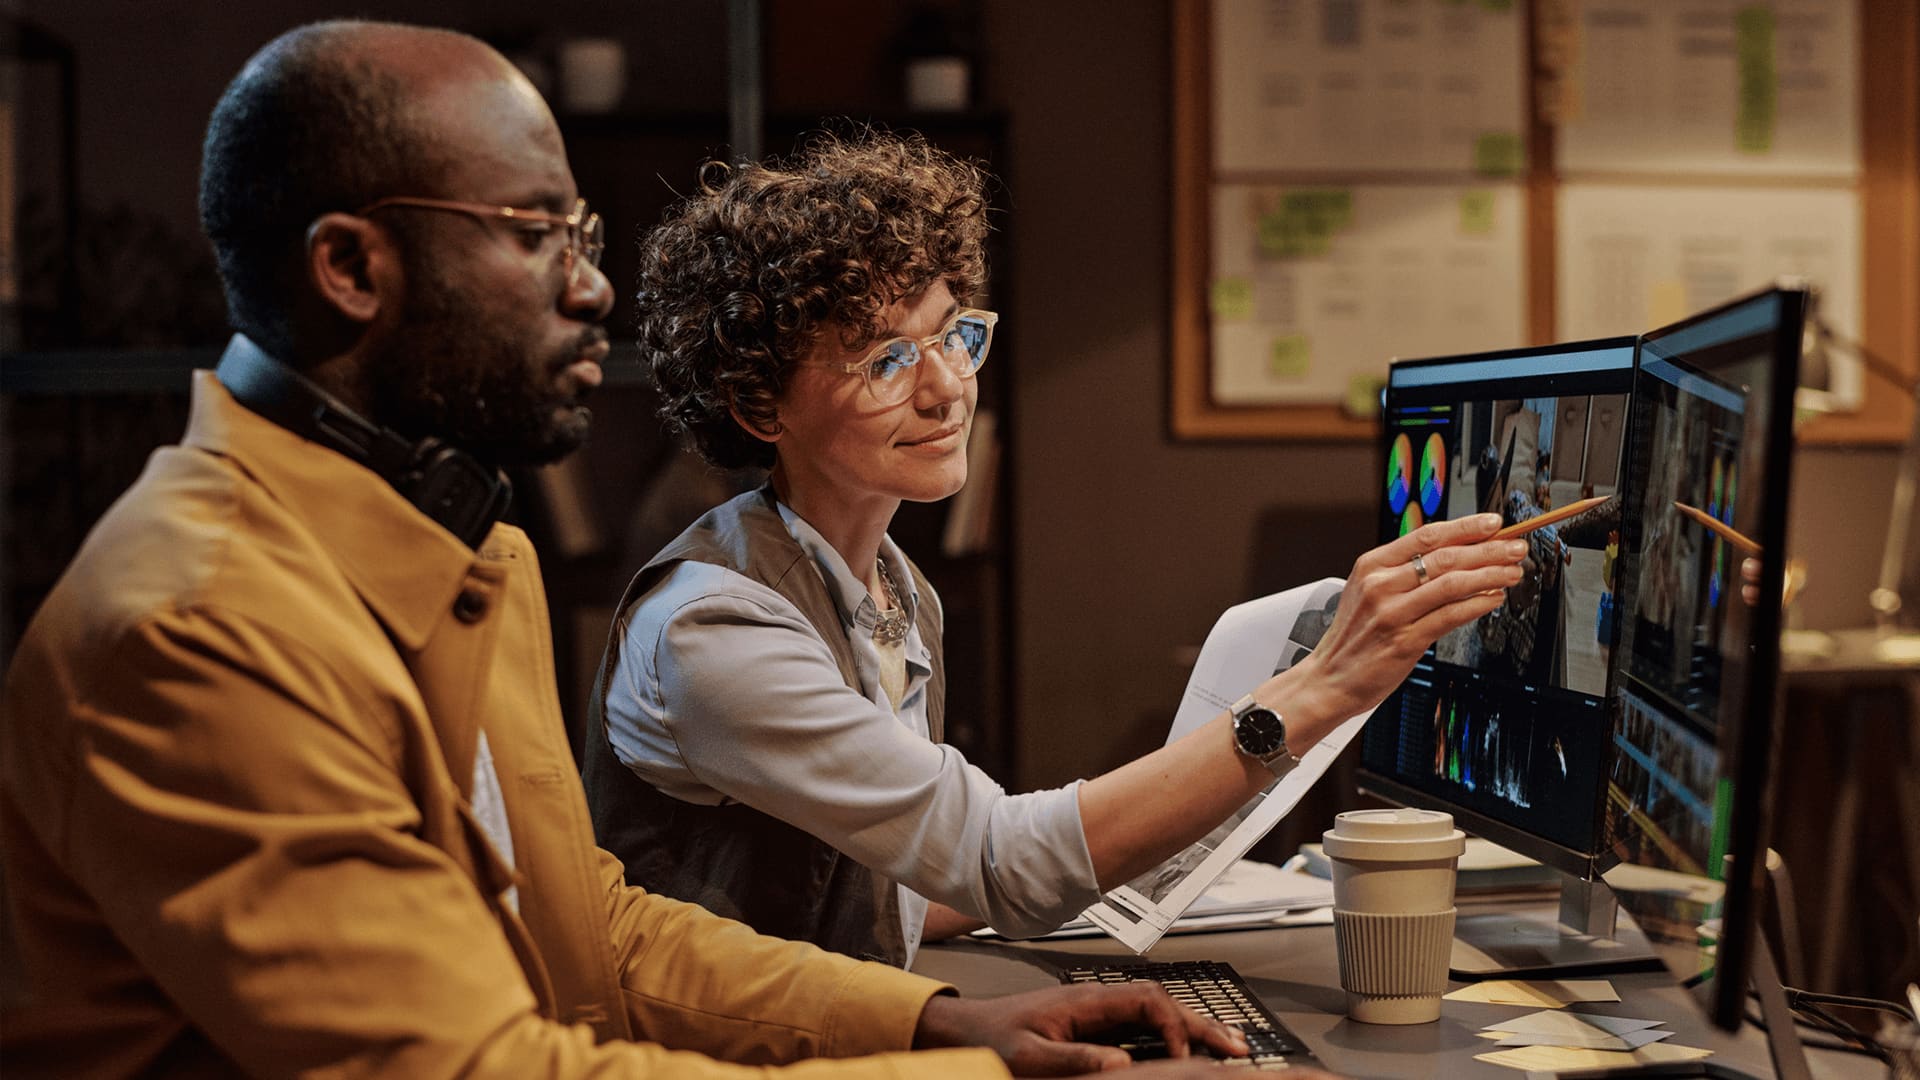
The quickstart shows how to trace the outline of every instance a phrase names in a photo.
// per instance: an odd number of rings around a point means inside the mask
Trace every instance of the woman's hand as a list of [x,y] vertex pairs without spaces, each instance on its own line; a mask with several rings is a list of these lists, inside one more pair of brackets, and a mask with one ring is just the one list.
[[[1523,579],[1519,564],[1530,549],[1526,539],[1488,540],[1502,523],[1498,514],[1480,514],[1460,519],[1431,523],[1359,557],[1340,598],[1335,620],[1315,652],[1294,669],[1308,667],[1316,690],[1335,703],[1336,714],[1344,719],[1372,708],[1400,685],[1417,661],[1439,636],[1497,609],[1505,600],[1505,590]],[[1426,573],[1423,578],[1414,560],[1417,556]]]

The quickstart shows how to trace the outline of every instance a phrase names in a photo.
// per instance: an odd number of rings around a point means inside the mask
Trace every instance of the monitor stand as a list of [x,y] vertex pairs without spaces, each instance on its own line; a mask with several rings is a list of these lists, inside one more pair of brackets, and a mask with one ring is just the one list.
[[1603,881],[1589,881],[1562,874],[1559,912],[1557,916],[1542,912],[1504,913],[1466,916],[1457,919],[1450,963],[1450,975],[1461,980],[1524,976],[1555,976],[1584,972],[1662,966],[1650,943],[1631,919],[1619,920],[1617,902]]

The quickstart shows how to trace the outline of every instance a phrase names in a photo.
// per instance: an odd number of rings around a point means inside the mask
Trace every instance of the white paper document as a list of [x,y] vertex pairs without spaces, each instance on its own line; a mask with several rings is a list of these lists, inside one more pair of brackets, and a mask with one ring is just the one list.
[[[1208,888],[1299,801],[1362,727],[1368,713],[1347,720],[1308,751],[1300,763],[1203,839],[1135,880],[1110,891],[1083,916],[1137,953],[1148,950]],[[1272,675],[1288,668],[1315,648],[1330,625],[1344,581],[1331,578],[1229,608],[1214,625],[1201,650],[1168,737],[1169,743],[1208,722]]]
[[[1332,882],[1307,871],[1305,857],[1296,855],[1281,867],[1248,859],[1237,860],[1167,929],[1168,934],[1310,925],[1332,925]],[[1042,936],[1046,939],[1099,936],[1104,931],[1090,920],[1081,916]],[[989,927],[973,932],[976,937],[999,938],[1004,936]]]

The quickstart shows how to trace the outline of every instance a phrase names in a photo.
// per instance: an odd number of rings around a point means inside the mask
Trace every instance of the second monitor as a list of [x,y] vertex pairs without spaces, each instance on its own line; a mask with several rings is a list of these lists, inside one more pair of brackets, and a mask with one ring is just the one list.
[[1604,866],[1609,716],[1606,704],[1609,664],[1618,629],[1613,600],[1628,397],[1633,386],[1635,338],[1623,337],[1537,348],[1395,363],[1385,398],[1387,453],[1380,530],[1385,541],[1428,522],[1493,511],[1511,526],[1587,499],[1587,511],[1529,533],[1524,578],[1500,609],[1442,638],[1368,723],[1362,735],[1362,786],[1397,802],[1449,810],[1466,829],[1562,871],[1564,932],[1550,921],[1461,921],[1455,969],[1466,972],[1620,963],[1632,951],[1607,938],[1613,927],[1606,891],[1594,885]]

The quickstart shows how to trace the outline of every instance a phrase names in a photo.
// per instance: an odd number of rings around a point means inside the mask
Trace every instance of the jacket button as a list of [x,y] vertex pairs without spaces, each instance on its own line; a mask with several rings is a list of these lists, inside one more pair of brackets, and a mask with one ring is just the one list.
[[470,586],[462,590],[455,601],[453,610],[456,618],[463,623],[470,624],[476,623],[485,617],[490,605],[489,596],[485,590],[474,586]]

